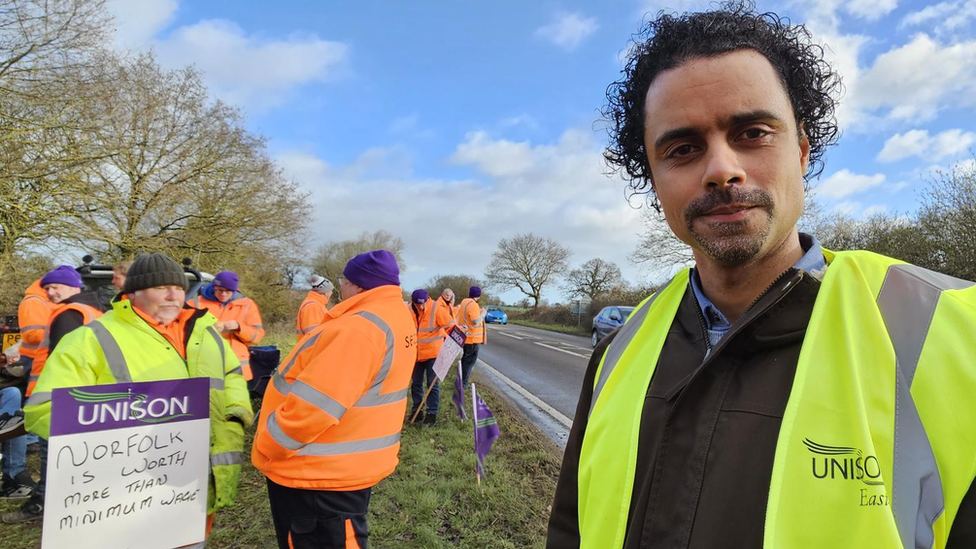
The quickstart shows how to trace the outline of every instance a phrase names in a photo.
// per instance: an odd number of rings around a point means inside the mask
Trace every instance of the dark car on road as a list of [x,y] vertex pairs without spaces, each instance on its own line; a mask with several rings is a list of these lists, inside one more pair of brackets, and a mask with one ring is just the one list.
[[621,326],[633,311],[635,307],[615,306],[609,306],[604,308],[593,318],[591,336],[591,343],[593,347],[597,346],[599,342],[611,332]]

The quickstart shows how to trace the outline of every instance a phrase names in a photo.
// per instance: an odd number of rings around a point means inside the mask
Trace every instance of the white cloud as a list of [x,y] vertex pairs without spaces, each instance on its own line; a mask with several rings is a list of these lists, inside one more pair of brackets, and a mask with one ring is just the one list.
[[854,173],[844,168],[823,180],[815,189],[816,196],[837,199],[842,199],[849,196],[862,193],[883,184],[886,179],[885,174],[863,175]]
[[883,205],[873,205],[864,209],[862,213],[862,217],[867,218],[877,215],[883,214],[887,212],[888,210],[887,206]]
[[856,17],[870,21],[875,21],[897,9],[898,0],[853,0],[844,4],[844,10]]
[[859,202],[851,201],[845,201],[834,205],[833,211],[840,214],[848,216],[853,216],[855,212],[861,208],[861,204]]
[[119,49],[126,50],[141,49],[150,44],[154,37],[172,21],[178,8],[178,0],[108,0],[106,7],[115,19],[115,33],[114,42]]
[[549,41],[567,51],[571,51],[577,48],[583,39],[594,33],[599,28],[595,18],[585,18],[578,13],[559,12],[551,23],[536,30],[536,35]]
[[[404,286],[419,286],[434,274],[465,273],[481,276],[499,239],[526,231],[553,238],[573,250],[573,264],[598,256],[618,263],[629,278],[634,279],[638,271],[627,263],[641,229],[640,211],[630,207],[622,195],[623,181],[605,177],[601,146],[591,132],[569,129],[556,142],[541,144],[496,139],[484,132],[469,133],[448,160],[454,164],[470,168],[476,178],[455,180],[423,178],[409,175],[412,170],[385,166],[404,162],[402,150],[372,149],[350,165],[332,166],[315,156],[295,150],[277,156],[287,172],[312,193],[316,211],[312,226],[317,228],[315,237],[319,242],[352,237],[366,230],[385,229],[404,239],[406,246]],[[561,299],[554,286],[545,296],[549,299]],[[432,218],[440,229],[431,231]]]
[[918,34],[907,43],[878,56],[871,67],[858,76],[856,93],[850,94],[854,109],[876,113],[894,120],[921,122],[933,119],[939,111],[949,107],[971,107],[976,105],[976,40],[947,44],[942,44],[925,34]]
[[295,34],[284,39],[267,39],[248,34],[235,23],[224,20],[203,20],[192,25],[180,27],[165,39],[154,43],[161,62],[170,67],[194,65],[203,73],[208,85],[215,95],[230,102],[264,108],[284,103],[289,91],[304,84],[327,81],[334,77],[348,56],[348,46],[342,43],[324,40],[314,35]]
[[962,0],[953,2],[944,2],[928,6],[920,10],[906,15],[899,24],[899,29],[927,26],[931,28],[939,35],[949,35],[967,29],[976,19],[976,0]]
[[924,159],[938,160],[966,152],[972,144],[976,142],[976,133],[955,129],[947,130],[932,136],[928,131],[915,129],[901,134],[896,134],[887,140],[877,159],[883,162],[892,162],[913,156],[917,156]]

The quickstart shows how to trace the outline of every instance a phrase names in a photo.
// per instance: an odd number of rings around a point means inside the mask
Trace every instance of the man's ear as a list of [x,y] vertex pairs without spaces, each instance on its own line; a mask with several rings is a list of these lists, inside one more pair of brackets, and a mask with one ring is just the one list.
[[804,124],[800,123],[798,127],[799,146],[800,152],[801,175],[805,176],[809,167],[810,153],[810,144],[804,128]]

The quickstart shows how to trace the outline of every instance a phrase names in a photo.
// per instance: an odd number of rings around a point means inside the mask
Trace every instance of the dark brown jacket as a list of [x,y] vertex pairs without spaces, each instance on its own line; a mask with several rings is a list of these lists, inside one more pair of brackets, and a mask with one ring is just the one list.
[[[701,312],[691,289],[687,289],[666,338],[642,411],[636,472],[624,549],[761,548],[767,499],[778,433],[791,388],[800,350],[820,284],[808,274],[790,268],[729,331],[705,359],[708,348]],[[595,349],[585,375],[575,420],[568,440],[550,520],[547,545],[549,549],[579,548],[577,471],[596,370],[615,332]],[[971,489],[965,498],[954,523],[947,549],[976,548],[976,491]]]

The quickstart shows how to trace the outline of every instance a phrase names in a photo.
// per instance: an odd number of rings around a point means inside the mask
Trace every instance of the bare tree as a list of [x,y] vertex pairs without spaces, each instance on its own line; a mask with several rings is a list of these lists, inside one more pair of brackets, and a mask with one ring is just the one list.
[[694,264],[694,259],[691,248],[675,236],[661,213],[652,208],[644,208],[642,215],[644,229],[639,236],[640,240],[633,253],[628,258],[633,264],[649,267],[653,269],[663,269],[667,270],[673,267],[682,267]]
[[572,270],[567,274],[563,288],[568,297],[587,296],[592,300],[622,283],[621,269],[614,263],[606,261],[600,258],[595,258],[586,262],[578,268]]
[[[428,280],[424,287],[432,297],[439,297],[444,290],[448,288],[452,289],[455,293],[457,303],[467,296],[470,286],[477,286],[481,287],[484,285],[482,281],[473,276],[461,274],[462,275],[437,275]],[[482,302],[487,303],[487,297]]]
[[515,288],[533,300],[533,308],[538,307],[543,289],[567,270],[571,251],[550,238],[539,237],[531,233],[517,235],[509,239],[499,240],[498,249],[493,253],[491,261],[486,270],[486,278],[489,286],[503,290]]
[[59,203],[70,225],[64,236],[68,243],[110,257],[130,257],[141,251],[163,251],[198,257],[205,254],[230,260],[247,246],[268,245],[303,231],[310,209],[306,196],[294,182],[286,180],[267,154],[264,139],[246,132],[240,111],[221,102],[210,99],[198,73],[192,69],[170,71],[160,68],[150,54],[132,60],[109,58],[98,68],[101,85],[95,98],[86,105],[85,115],[98,122],[85,139],[91,157],[102,157],[80,168],[83,195],[69,194]]
[[363,232],[359,237],[349,240],[328,242],[320,247],[311,262],[313,270],[318,274],[329,279],[338,289],[339,283],[338,279],[349,260],[361,253],[379,249],[384,249],[393,253],[396,258],[401,271],[405,271],[406,267],[401,255],[405,247],[402,239],[384,230],[378,230],[374,232]]
[[0,205],[0,276],[5,276],[19,260],[14,260],[30,244],[48,243],[62,231],[57,198],[77,191],[71,170],[89,160],[79,149],[79,132],[87,124],[78,107],[88,91],[84,70],[94,64],[110,26],[110,19],[101,0],[0,0],[0,192],[5,198]]

